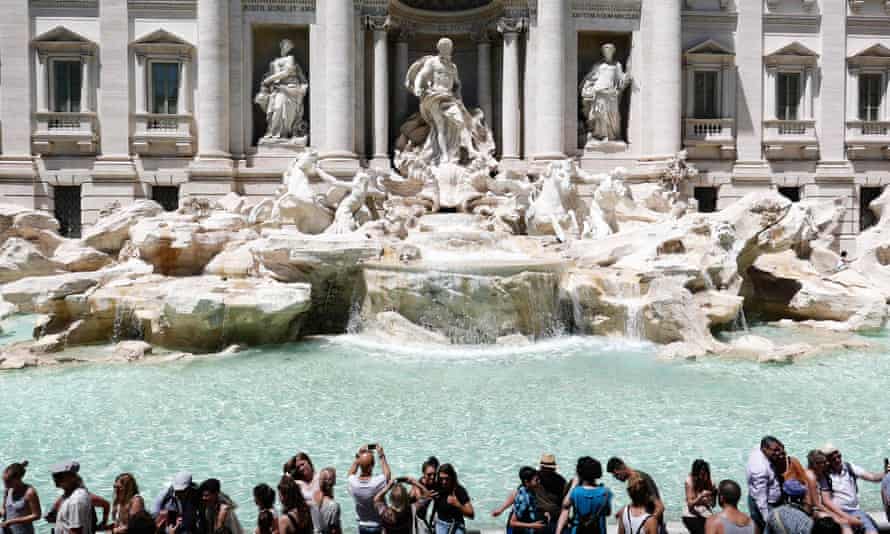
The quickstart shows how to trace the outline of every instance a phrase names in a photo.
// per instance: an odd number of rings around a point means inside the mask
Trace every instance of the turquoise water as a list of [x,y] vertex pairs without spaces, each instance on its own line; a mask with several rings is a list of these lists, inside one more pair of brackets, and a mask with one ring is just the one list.
[[[109,497],[114,476],[123,471],[135,472],[143,493],[153,499],[174,471],[190,469],[198,480],[214,475],[241,505],[242,521],[251,527],[255,518],[250,491],[258,481],[275,485],[284,460],[298,450],[309,451],[317,467],[332,465],[339,471],[338,492],[351,531],[352,506],[345,492],[345,474],[357,446],[370,441],[382,442],[397,475],[417,475],[422,461],[431,453],[456,465],[460,479],[476,502],[478,528],[502,525],[488,514],[516,483],[516,472],[522,464],[535,464],[543,451],[556,453],[564,474],[571,472],[575,458],[587,453],[604,461],[615,454],[656,477],[672,517],[679,518],[684,478],[693,459],[701,457],[710,461],[715,479],[730,477],[743,481],[746,456],[764,433],[779,435],[791,453],[802,458],[809,449],[831,439],[852,461],[876,470],[890,450],[885,399],[890,381],[890,358],[885,351],[843,353],[790,366],[764,366],[743,362],[658,363],[652,346],[599,339],[563,338],[523,348],[441,348],[378,345],[352,335],[204,360],[166,364],[96,365],[37,369],[0,374],[0,463],[30,459],[29,477],[47,503],[55,493],[47,473],[49,464],[72,457],[79,460],[89,489]],[[879,509],[879,486],[861,484],[866,508]],[[606,482],[624,502],[620,485],[608,476]]]

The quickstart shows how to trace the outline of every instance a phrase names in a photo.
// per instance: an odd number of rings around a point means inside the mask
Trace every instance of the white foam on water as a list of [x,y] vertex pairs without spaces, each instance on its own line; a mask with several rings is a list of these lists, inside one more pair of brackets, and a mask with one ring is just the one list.
[[544,360],[560,358],[581,353],[605,357],[613,353],[651,353],[653,345],[648,342],[623,338],[587,336],[560,336],[520,345],[448,345],[413,343],[409,341],[380,337],[368,334],[348,334],[343,335],[323,337],[328,343],[360,350],[372,356],[395,361],[460,362],[500,361],[517,360]]

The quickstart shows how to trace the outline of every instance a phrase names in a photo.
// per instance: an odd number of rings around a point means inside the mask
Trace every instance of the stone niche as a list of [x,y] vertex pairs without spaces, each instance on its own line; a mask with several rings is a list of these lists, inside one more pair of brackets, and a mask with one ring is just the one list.
[[[441,37],[449,37],[454,43],[453,60],[458,69],[461,83],[461,93],[466,106],[470,111],[480,106],[478,78],[479,54],[477,44],[469,34],[427,33],[419,33],[410,39],[408,46],[408,67],[423,56],[436,54],[436,44]],[[419,111],[419,100],[405,86],[405,72],[400,72],[395,44],[391,43],[389,51],[389,64],[392,68],[390,84],[390,152],[400,134],[400,128],[408,117]],[[501,97],[502,47],[495,33],[493,35],[490,49],[491,83],[490,92],[493,104],[492,115],[485,118],[495,137],[496,144],[500,149],[501,131],[501,111],[500,107]],[[368,125],[372,124],[370,117],[372,91],[368,90]],[[366,63],[372,65],[371,46],[367,45]],[[371,69],[367,69],[367,86],[372,88]]]
[[[616,49],[615,59],[623,65],[625,72],[635,75],[632,65],[627,64],[630,57],[632,42],[632,34],[628,32],[578,32],[578,82],[575,93],[578,103],[578,148],[583,149],[587,142],[587,134],[580,96],[580,85],[584,78],[594,65],[603,59],[601,48],[604,44],[611,43],[615,45]],[[622,141],[629,145],[628,124],[630,112],[630,101],[633,90],[631,85],[622,94],[619,106],[621,117]]]
[[254,25],[252,29],[253,44],[252,63],[253,67],[251,84],[248,96],[252,114],[252,123],[251,146],[256,147],[259,141],[263,136],[267,127],[266,117],[263,111],[254,102],[254,96],[259,90],[262,81],[269,70],[270,63],[280,56],[280,41],[286,38],[291,40],[294,44],[292,54],[309,80],[309,91],[304,100],[304,119],[311,123],[310,108],[310,100],[314,87],[310,74],[309,53],[309,35],[308,28],[304,26],[280,25],[263,25]]

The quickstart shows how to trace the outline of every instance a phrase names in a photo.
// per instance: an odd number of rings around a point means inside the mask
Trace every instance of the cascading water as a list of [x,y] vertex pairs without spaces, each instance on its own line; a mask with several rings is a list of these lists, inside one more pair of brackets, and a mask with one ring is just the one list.
[[732,328],[734,331],[738,331],[749,332],[749,327],[743,305],[734,319]]
[[623,279],[619,281],[619,289],[621,297],[617,300],[625,307],[625,337],[634,340],[641,340],[645,339],[643,310],[644,312],[644,301],[639,280],[625,280]]

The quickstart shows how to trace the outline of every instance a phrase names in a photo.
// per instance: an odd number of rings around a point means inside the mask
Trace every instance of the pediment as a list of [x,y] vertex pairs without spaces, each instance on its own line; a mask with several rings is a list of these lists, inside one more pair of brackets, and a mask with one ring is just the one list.
[[879,43],[877,43],[863,50],[848,58],[849,64],[855,66],[866,66],[870,65],[874,66],[878,65],[883,66],[890,64],[890,49]]
[[890,59],[890,49],[879,43],[871,46],[855,54],[850,57],[875,57],[886,58]]
[[131,42],[130,47],[139,54],[167,54],[190,55],[194,49],[194,45],[183,38],[175,34],[163,29],[158,29],[147,34]]
[[766,65],[786,64],[787,65],[815,65],[819,58],[819,54],[799,42],[793,42],[780,48],[765,56],[764,57]]
[[81,52],[94,50],[97,46],[95,42],[72,30],[63,26],[58,26],[36,37],[32,41],[32,46],[39,50],[46,51],[79,51]]
[[689,55],[694,54],[728,55],[734,55],[734,53],[720,43],[712,39],[708,39],[686,50],[685,54]]
[[767,58],[779,56],[786,56],[809,57],[818,58],[819,54],[798,42],[793,42],[765,56]]

